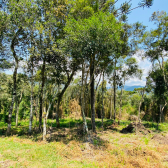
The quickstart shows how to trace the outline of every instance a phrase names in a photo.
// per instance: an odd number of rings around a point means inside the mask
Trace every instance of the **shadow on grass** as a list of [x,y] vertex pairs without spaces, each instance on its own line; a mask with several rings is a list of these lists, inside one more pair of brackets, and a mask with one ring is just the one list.
[[[83,125],[82,127],[83,122],[82,120],[66,119],[60,119],[60,126],[58,129],[56,126],[56,122],[52,120],[48,119],[47,130],[47,141],[50,142],[55,142],[53,141],[59,142],[63,142],[64,144],[68,144],[69,142],[74,140],[76,141],[85,142],[90,141],[93,145],[97,146],[102,145],[104,144],[103,140],[100,139],[97,135],[98,134],[90,133],[90,138],[88,141],[88,137],[87,135],[83,135]],[[15,123],[12,123],[11,134],[10,136],[15,136],[21,139],[30,139],[35,142],[38,141],[42,141],[42,132],[39,131],[38,126],[38,121],[35,125],[35,122],[34,125],[32,129],[32,133],[30,136],[28,130],[29,129],[28,122],[30,121],[26,120],[25,121],[21,121],[18,125],[18,127],[15,126]],[[0,137],[6,137],[7,125],[6,123],[0,122]],[[87,122],[89,130],[91,130],[92,129],[91,124],[91,120],[87,118]],[[96,126],[97,128],[101,128],[101,123],[100,121],[96,121]]]
[[[54,142],[54,141],[58,142],[62,142],[66,144],[73,140],[83,142],[91,142],[93,145],[98,146],[104,145],[106,143],[101,139],[99,138],[97,134],[93,133],[92,132],[91,118],[87,118],[87,123],[89,131],[89,136],[87,135],[83,135],[83,121],[79,119],[80,120],[76,120],[67,118],[65,119],[60,119],[60,127],[58,128],[57,129],[55,120],[48,119],[47,123],[47,141],[50,142]],[[26,120],[25,121],[21,121],[18,125],[18,127],[15,127],[15,123],[12,123],[11,136],[16,136],[22,139],[30,139],[33,141],[42,141],[43,134],[39,131],[38,126],[38,122],[34,123],[34,125],[32,129],[32,133],[30,136],[28,132],[29,126],[29,122],[30,121]],[[102,131],[111,130],[117,132],[119,132],[118,125],[113,120],[107,119],[104,120],[104,129],[102,129],[102,124],[101,119],[97,119],[95,120],[97,132]],[[6,136],[6,132],[7,126],[6,124],[0,123],[0,137],[5,136]],[[120,121],[120,126],[124,126],[130,122],[124,122]]]

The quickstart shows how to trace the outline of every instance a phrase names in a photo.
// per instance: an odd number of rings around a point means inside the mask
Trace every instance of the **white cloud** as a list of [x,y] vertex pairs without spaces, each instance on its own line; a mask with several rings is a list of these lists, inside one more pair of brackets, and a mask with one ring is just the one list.
[[152,68],[152,65],[149,59],[145,58],[144,53],[146,53],[142,50],[140,51],[139,51],[134,55],[132,56],[137,60],[139,68],[143,70],[143,74],[141,80],[137,78],[130,78],[127,82],[126,80],[126,85],[131,85],[129,86],[136,85],[140,85],[145,86],[146,82],[146,77],[147,77],[149,72]]

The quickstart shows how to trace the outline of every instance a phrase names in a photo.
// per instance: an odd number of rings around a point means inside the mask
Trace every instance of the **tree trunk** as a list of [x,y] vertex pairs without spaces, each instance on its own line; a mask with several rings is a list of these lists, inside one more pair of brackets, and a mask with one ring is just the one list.
[[122,109],[122,97],[123,91],[123,87],[121,87],[121,91],[120,102],[120,108],[119,115],[119,119],[118,123],[120,124],[121,117]]
[[164,122],[164,116],[163,111],[166,105],[167,105],[167,101],[164,105],[160,105],[160,123],[163,122]]
[[162,110],[162,106],[160,104],[160,113],[159,120],[161,124],[161,122]]
[[[53,103],[55,100],[55,98],[57,94],[57,93],[56,91],[51,101],[49,101],[49,105],[46,113],[46,107],[44,107],[44,111],[43,116],[44,117],[43,122],[43,140],[46,141],[47,130],[46,126],[47,128],[47,121],[49,113]],[[53,93],[55,89],[54,87],[53,91]]]
[[42,74],[42,81],[40,95],[40,102],[39,117],[39,129],[41,132],[42,120],[42,114],[43,100],[43,93],[45,81],[45,57],[43,60],[42,72],[41,76]]
[[94,67],[95,57],[94,55],[91,59],[90,64],[91,62],[90,72],[90,76],[91,84],[90,82],[91,97],[91,115],[92,127],[92,131],[95,132],[96,132],[95,123],[95,99],[94,84]]
[[59,111],[60,103],[60,99],[58,98],[57,106],[56,115],[56,125],[58,129],[60,127],[59,116]]
[[23,93],[21,91],[21,95],[19,99],[20,100],[16,100],[18,101],[17,105],[16,116],[16,128],[18,125],[18,120],[19,110],[19,106],[21,102]]
[[84,78],[85,68],[83,63],[82,65],[82,84],[81,99],[81,107],[83,108],[81,108],[83,120],[83,132],[85,135],[85,132],[88,133],[88,129],[85,115],[85,111],[84,110],[85,106],[84,102],[85,100],[84,99],[85,95],[84,91],[85,93],[84,82]]
[[[114,82],[113,80],[114,93],[114,121],[115,123],[116,115],[116,70],[114,68],[114,80],[113,78]],[[115,62],[115,67],[116,65],[116,60]]]
[[103,124],[104,112],[104,102],[103,104],[104,96],[104,73],[103,71],[103,75],[102,88],[102,105],[101,116],[102,122],[102,126],[103,128]]
[[43,118],[43,141],[46,141],[46,137],[47,133],[46,126],[47,122],[46,115],[46,107],[44,105]]
[[63,89],[60,93],[58,91],[58,100],[57,104],[56,119],[56,124],[58,128],[60,126],[59,119],[59,107],[63,96],[66,90],[70,84],[70,82],[71,82],[75,72],[75,69],[74,69],[71,74],[69,78],[68,76],[68,80]]
[[31,65],[32,63],[31,72],[31,106],[30,113],[29,126],[29,134],[33,133],[32,132],[32,128],[33,114],[33,58],[31,58]]
[[16,128],[18,125],[18,121],[19,109],[19,105],[18,105],[16,113]]
[[110,118],[112,121],[112,89],[111,87],[111,91],[110,102]]
[[16,122],[16,117],[18,105],[18,100],[16,95],[15,100],[15,120]]

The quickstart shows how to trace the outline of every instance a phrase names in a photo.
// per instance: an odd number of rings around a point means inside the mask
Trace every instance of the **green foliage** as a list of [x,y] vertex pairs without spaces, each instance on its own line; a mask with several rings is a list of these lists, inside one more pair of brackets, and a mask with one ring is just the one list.
[[[112,52],[117,47],[115,46],[123,43],[120,39],[120,34],[122,30],[121,25],[121,24],[116,21],[114,17],[115,16],[105,14],[101,12],[95,14],[91,17],[87,19],[77,21],[74,19],[70,18],[67,22],[65,29],[66,34],[67,32],[67,37],[65,41],[61,42],[72,48],[74,50],[70,50],[72,55],[73,54],[77,54],[79,60],[79,56],[92,55],[101,52],[104,56]],[[86,57],[86,59],[90,59],[88,58]]]
[[29,117],[30,109],[30,101],[24,100],[20,103],[19,110],[19,115],[20,119],[25,119]]

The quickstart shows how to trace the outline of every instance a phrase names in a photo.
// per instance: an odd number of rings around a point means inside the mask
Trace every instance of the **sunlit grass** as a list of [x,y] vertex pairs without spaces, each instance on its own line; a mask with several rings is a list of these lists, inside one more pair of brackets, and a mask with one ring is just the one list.
[[[128,125],[131,121],[120,121],[120,125],[116,125],[116,129],[110,128],[112,129],[107,129],[108,126],[113,125],[113,120],[104,119],[104,129],[101,129],[101,120],[96,118],[96,124],[97,134],[92,137],[92,135],[89,140],[84,141],[83,137],[74,132],[79,125],[82,124],[82,120],[76,120],[69,118],[60,119],[60,128],[55,130],[56,133],[60,132],[60,134],[56,134],[54,140],[46,142],[42,142],[42,133],[34,134],[30,136],[24,132],[28,131],[29,120],[24,120],[19,123],[18,128],[13,121],[12,126],[12,136],[6,137],[3,131],[7,128],[7,124],[3,122],[0,122],[0,129],[2,134],[0,134],[0,163],[6,164],[6,167],[29,167],[33,168],[40,167],[46,167],[50,168],[61,167],[77,167],[75,168],[93,167],[164,167],[168,166],[164,161],[164,157],[167,157],[166,153],[168,153],[168,145],[160,145],[158,141],[152,139],[154,134],[159,134],[164,137],[166,137],[168,128],[168,123],[163,123],[159,124],[159,130],[157,130],[157,123],[147,122],[143,122],[147,129],[153,130],[153,132],[146,135],[132,133],[124,134],[120,133],[120,130]],[[55,127],[55,120],[48,119],[48,126],[52,126]],[[91,120],[87,117],[87,121],[90,131],[91,129]],[[62,135],[67,131],[73,130],[73,131],[62,137]],[[35,127],[36,123],[33,123],[33,128]]]
[[168,123],[167,122],[161,123],[157,124],[159,123],[153,122],[145,121],[142,123],[146,126],[144,127],[151,129],[149,130],[157,131],[155,130],[163,132],[168,132]]

